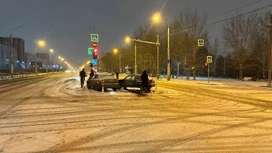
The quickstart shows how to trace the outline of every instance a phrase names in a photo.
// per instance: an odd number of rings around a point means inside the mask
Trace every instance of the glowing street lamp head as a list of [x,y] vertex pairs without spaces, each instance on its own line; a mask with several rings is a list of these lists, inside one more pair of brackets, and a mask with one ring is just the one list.
[[52,49],[49,50],[51,54],[52,53],[55,51]]
[[61,61],[64,61],[64,58],[61,58]]
[[39,39],[38,44],[40,47],[44,47],[46,44],[44,40],[40,40]]
[[131,42],[131,38],[127,36],[125,39],[125,42],[129,44]]
[[118,53],[118,49],[116,48],[113,49],[114,54],[117,54]]
[[58,59],[61,59],[63,57],[59,56],[58,55]]
[[161,14],[158,12],[156,13],[152,16],[152,22],[156,24],[160,23],[161,21]]

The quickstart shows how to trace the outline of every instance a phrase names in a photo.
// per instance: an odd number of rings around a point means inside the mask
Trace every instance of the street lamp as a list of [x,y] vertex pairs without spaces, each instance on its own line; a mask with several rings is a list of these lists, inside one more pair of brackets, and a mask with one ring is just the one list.
[[46,44],[44,40],[40,40],[39,39],[38,44],[40,47],[44,47]]
[[113,49],[114,54],[117,54],[118,53],[118,49],[116,48]]
[[152,19],[153,23],[157,24],[161,22],[161,16],[160,12],[156,12],[152,17]]
[[121,65],[121,54],[118,50],[117,48],[114,48],[113,51],[114,54],[117,54],[119,52],[119,72],[121,73],[122,72]]
[[[35,55],[35,70],[36,76],[38,74],[37,67],[37,50],[35,47],[34,51]],[[45,47],[46,44],[44,40],[38,40],[37,45],[38,43],[38,46],[42,48]]]
[[131,41],[131,38],[127,36],[125,39],[125,41],[128,45]]

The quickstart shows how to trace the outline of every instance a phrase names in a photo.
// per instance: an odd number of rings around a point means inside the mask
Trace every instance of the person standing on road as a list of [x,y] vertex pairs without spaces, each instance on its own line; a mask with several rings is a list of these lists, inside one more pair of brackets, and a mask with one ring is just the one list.
[[141,76],[142,86],[145,87],[146,90],[150,90],[148,88],[148,76],[145,70],[144,70]]
[[117,69],[116,74],[116,78],[119,79],[119,73]]
[[94,75],[94,71],[91,67],[90,80]]
[[84,68],[83,68],[81,72],[80,70],[80,74],[78,75],[80,75],[81,87],[82,88],[83,88],[85,80],[86,74]]

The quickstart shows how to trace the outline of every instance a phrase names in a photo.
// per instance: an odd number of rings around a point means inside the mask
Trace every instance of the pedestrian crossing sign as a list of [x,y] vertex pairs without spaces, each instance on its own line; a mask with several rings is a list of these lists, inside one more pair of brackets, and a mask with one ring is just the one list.
[[204,39],[198,39],[198,46],[200,47],[204,46]]
[[207,59],[206,63],[212,63],[212,56],[207,56]]
[[90,34],[90,41],[93,42],[99,42],[99,35],[97,34]]

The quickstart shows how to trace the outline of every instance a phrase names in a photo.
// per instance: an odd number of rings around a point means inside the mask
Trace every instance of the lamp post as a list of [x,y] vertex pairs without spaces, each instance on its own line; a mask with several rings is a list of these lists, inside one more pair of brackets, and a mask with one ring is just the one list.
[[63,57],[59,60],[63,61],[61,63],[62,71],[63,69],[63,63],[65,59]]
[[[34,51],[35,57],[35,71],[36,75],[38,75],[37,66],[37,50],[35,47]],[[38,40],[37,44],[38,44],[39,47],[43,48],[46,44],[44,40]]]
[[122,72],[121,65],[121,54],[117,48],[114,48],[113,51],[114,54],[119,54],[119,58],[118,56],[119,62],[119,67],[118,65],[119,69],[118,67],[120,74]]
[[269,54],[268,69],[268,81],[267,86],[270,87],[271,87],[271,75],[272,71],[271,73],[272,69],[272,14],[270,14],[270,20],[269,29],[270,35],[269,33],[270,41],[270,50]]
[[[157,24],[161,22],[161,16],[159,12],[155,13],[152,17],[152,22],[155,24]],[[157,45],[157,78],[158,80],[160,75],[159,66],[159,45]],[[157,35],[157,43],[159,43],[159,35]]]
[[171,67],[170,63],[171,65],[170,52],[170,31],[169,26],[168,24],[167,35],[167,39],[168,37],[167,41],[168,39],[167,43],[168,41],[167,46],[167,53],[168,57],[167,66],[167,80],[170,81],[171,70],[170,65]]
[[[137,62],[136,58],[137,48],[136,44],[137,42],[142,43],[156,45],[157,47],[157,52],[158,54],[159,52],[159,45],[160,45],[159,41],[159,37],[157,34],[157,41],[155,42],[151,42],[138,39],[131,39],[130,37],[126,37],[125,41],[127,42],[125,43],[130,43],[130,41],[134,41],[135,43],[135,74],[137,74]],[[159,64],[158,60],[160,59],[157,59],[157,68],[157,72],[159,71],[158,66],[158,62]],[[157,53],[157,57],[157,58],[159,57]]]
[[13,78],[14,68],[14,66],[13,61],[14,63],[13,52],[12,51],[13,45],[12,32],[17,29],[24,27],[21,25],[21,26],[14,28],[11,30],[10,41],[10,64],[11,78]]
[[[53,55],[54,51],[53,49],[49,49],[49,51],[52,55],[52,58],[51,69],[53,73],[53,67],[54,61],[53,57],[54,59]],[[50,59],[50,58],[49,57],[49,59]]]
[[[171,70],[170,65],[171,67],[170,63],[171,65],[170,52],[170,31],[169,26],[168,24],[167,33],[167,80],[170,81]],[[157,24],[161,22],[161,14],[158,12],[156,13],[152,16],[152,19],[153,23]],[[158,55],[157,59],[159,59],[159,55],[158,54],[160,53],[157,53],[157,57]],[[158,62],[157,65],[157,70],[158,68],[159,70]],[[159,73],[158,70],[157,71],[157,73]]]
[[58,71],[60,71],[60,61],[62,57],[60,56],[58,56]]

